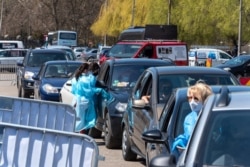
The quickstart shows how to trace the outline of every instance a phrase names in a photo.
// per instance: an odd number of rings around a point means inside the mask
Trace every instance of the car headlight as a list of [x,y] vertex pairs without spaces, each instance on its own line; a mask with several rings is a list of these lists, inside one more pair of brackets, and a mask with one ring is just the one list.
[[56,88],[49,84],[44,84],[46,85],[42,85],[44,86],[42,87],[45,92],[48,93],[59,93],[57,89],[58,88]]
[[125,112],[125,111],[127,107],[127,103],[122,103],[118,102],[115,107],[117,111],[121,112]]
[[230,71],[232,69],[228,67],[224,67],[226,68],[223,68],[223,70]]
[[33,80],[32,77],[34,74],[33,72],[27,71],[26,71],[24,75],[24,78],[29,80]]

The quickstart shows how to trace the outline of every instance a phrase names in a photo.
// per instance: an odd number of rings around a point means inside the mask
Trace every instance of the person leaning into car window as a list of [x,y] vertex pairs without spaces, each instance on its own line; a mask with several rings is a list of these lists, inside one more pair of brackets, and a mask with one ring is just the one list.
[[77,70],[75,76],[75,80],[72,84],[72,90],[71,90],[75,97],[76,101],[75,109],[76,111],[77,118],[75,126],[75,132],[84,133],[84,134],[88,134],[89,129],[95,126],[96,120],[97,115],[96,117],[95,105],[94,101],[95,95],[101,93],[103,98],[107,99],[107,103],[113,100],[111,95],[109,95],[106,91],[101,88],[97,88],[93,85],[92,85],[89,72],[89,64],[87,63],[83,63]]
[[176,157],[179,157],[181,150],[185,149],[187,143],[192,132],[198,117],[198,115],[200,111],[203,106],[204,102],[208,96],[212,94],[212,90],[211,89],[208,85],[204,83],[199,82],[194,85],[189,87],[187,92],[187,96],[191,110],[191,112],[185,117],[183,127],[184,125],[184,133],[176,137],[172,146],[171,151]]

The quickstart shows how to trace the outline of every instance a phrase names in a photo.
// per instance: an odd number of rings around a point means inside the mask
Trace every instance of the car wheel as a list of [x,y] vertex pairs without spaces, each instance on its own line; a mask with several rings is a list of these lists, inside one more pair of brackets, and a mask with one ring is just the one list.
[[20,85],[18,88],[18,97],[22,97],[22,89]]
[[128,136],[128,133],[125,126],[123,130],[122,141],[122,151],[123,159],[127,161],[132,161],[136,160],[137,156],[138,155],[134,153],[131,149],[131,145],[130,140]]
[[18,97],[29,98],[30,97],[28,93],[26,92],[25,91],[22,87],[21,85],[19,88],[18,95]]
[[107,113],[105,116],[105,126],[104,124],[105,128],[104,135],[105,144],[106,148],[111,149],[120,148],[121,145],[120,142],[115,139],[114,138],[111,133],[111,126],[110,119]]
[[59,102],[63,103],[62,102],[62,98],[60,93],[59,95]]
[[102,131],[99,130],[93,127],[94,128],[91,128],[88,135],[94,138],[101,138],[102,134]]

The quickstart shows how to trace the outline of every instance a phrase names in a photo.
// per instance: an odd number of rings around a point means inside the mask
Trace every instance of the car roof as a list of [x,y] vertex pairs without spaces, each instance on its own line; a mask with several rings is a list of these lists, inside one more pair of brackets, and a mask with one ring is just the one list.
[[168,45],[186,45],[186,43],[181,41],[176,40],[170,41],[172,40],[123,40],[116,43],[119,44],[136,44],[141,45],[149,43],[154,44],[160,45],[159,44],[163,45],[167,44]]
[[147,63],[155,64],[153,63],[157,64],[161,64],[160,63],[168,65],[166,64],[172,64],[174,65],[172,61],[168,60],[155,59],[139,58],[124,58],[122,59],[110,59],[104,62],[103,64],[107,64],[106,63],[119,65],[120,64],[149,64]]
[[60,48],[71,49],[69,46],[57,45],[50,45],[45,48],[49,49],[56,48]]
[[[239,58],[241,58],[241,57],[246,59],[250,59],[250,55],[240,55]],[[235,58],[237,58],[236,56]]]
[[79,61],[69,60],[51,60],[53,61],[48,61],[44,63],[45,65],[56,64],[81,64],[83,63]]
[[35,53],[66,53],[66,51],[58,49],[32,49],[32,52]]
[[195,66],[167,66],[165,67],[151,67],[147,70],[156,71],[157,71],[158,74],[204,74],[228,74],[232,75],[229,72],[222,69],[211,67],[207,68],[209,67]]

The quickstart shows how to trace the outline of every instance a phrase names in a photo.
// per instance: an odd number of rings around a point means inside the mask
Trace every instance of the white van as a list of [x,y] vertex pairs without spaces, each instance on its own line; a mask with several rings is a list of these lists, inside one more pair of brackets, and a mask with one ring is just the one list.
[[24,49],[24,45],[22,41],[12,40],[0,40],[0,49],[14,49],[18,48],[20,49]]
[[188,51],[189,57],[189,66],[206,66],[206,62],[207,58],[211,58],[212,60],[212,66],[217,66],[215,65],[221,64],[233,58],[231,55],[224,51],[219,49],[201,48],[197,49],[190,49],[189,53]]

